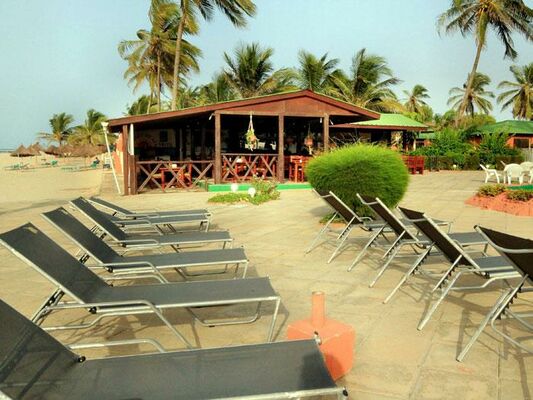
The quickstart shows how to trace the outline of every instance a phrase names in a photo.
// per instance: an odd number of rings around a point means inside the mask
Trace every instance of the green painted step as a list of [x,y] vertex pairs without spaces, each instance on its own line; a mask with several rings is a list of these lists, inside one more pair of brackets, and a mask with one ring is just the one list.
[[[281,183],[277,185],[277,189],[281,191],[281,190],[304,189],[310,189],[313,187],[309,183],[306,182],[302,183]],[[208,184],[208,192],[226,192],[231,191],[231,184]],[[247,191],[252,185],[248,183],[238,183],[238,191]]]

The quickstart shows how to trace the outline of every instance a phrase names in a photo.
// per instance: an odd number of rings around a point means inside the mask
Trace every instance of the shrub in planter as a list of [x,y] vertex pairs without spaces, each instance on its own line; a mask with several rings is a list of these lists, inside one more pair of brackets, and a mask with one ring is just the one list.
[[521,201],[528,201],[532,199],[533,199],[533,193],[532,191],[524,190],[511,190],[506,193],[506,197],[510,200]]
[[481,186],[480,186],[477,193],[479,196],[486,197],[494,197],[506,191],[507,187],[503,184],[486,184]]
[[307,166],[306,175],[311,185],[319,191],[332,191],[342,199],[346,204],[360,212],[365,213],[357,199],[356,193],[378,197],[389,206],[395,206],[402,198],[408,185],[409,175],[406,167],[398,153],[385,147],[362,144],[357,144],[340,148],[312,159]]

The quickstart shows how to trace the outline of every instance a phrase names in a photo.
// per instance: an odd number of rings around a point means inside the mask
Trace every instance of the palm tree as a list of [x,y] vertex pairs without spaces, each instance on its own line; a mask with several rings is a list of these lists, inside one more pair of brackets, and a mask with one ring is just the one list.
[[153,113],[160,111],[161,109],[165,110],[165,103],[161,104],[161,107],[158,102],[158,104],[154,104],[150,95],[142,95],[130,105],[127,106],[126,115],[137,115]]
[[339,59],[327,59],[328,55],[327,53],[318,58],[311,53],[301,49],[298,54],[299,66],[297,70],[296,81],[299,87],[303,89],[308,89],[317,92],[325,92],[331,84],[333,74],[338,72],[336,68],[339,62]]
[[468,78],[467,82],[472,82],[472,87],[467,96],[466,97],[466,106],[462,106],[465,102],[465,94],[467,91],[467,84],[463,85],[463,88],[455,87],[451,89],[449,93],[451,97],[448,100],[447,104],[457,111],[464,107],[466,112],[471,116],[473,116],[475,107],[485,114],[489,114],[492,109],[492,104],[488,98],[492,98],[495,96],[492,92],[485,90],[485,87],[490,84],[491,80],[488,76],[477,71],[473,79]]
[[38,132],[38,138],[45,139],[48,143],[52,142],[56,142],[60,145],[65,141],[72,130],[71,124],[74,122],[74,118],[71,114],[64,113],[54,114],[49,122],[51,129],[51,133],[43,132]]
[[342,100],[358,106],[368,108],[382,112],[402,111],[403,107],[390,87],[401,82],[398,78],[394,77],[392,71],[387,64],[385,58],[377,55],[368,54],[364,48],[356,53],[352,60],[351,70],[349,76],[341,72],[337,73],[332,76],[333,86],[328,91],[328,93]]
[[104,114],[93,109],[87,110],[87,116],[83,125],[80,125],[74,128],[72,133],[69,137],[69,142],[73,144],[88,144],[95,145],[104,143],[104,135],[101,123],[107,119],[107,118]]
[[244,27],[246,24],[246,16],[254,16],[256,9],[253,0],[179,0],[179,24],[178,22],[175,41],[174,64],[172,86],[172,96],[171,109],[176,109],[177,103],[179,75],[181,71],[180,66],[182,62],[182,41],[186,28],[192,34],[197,33],[199,29],[196,17],[198,11],[205,20],[211,21],[215,7],[221,10],[224,15],[237,27]]
[[211,82],[205,85],[200,88],[199,100],[199,104],[204,105],[233,100],[236,98],[236,95],[229,83],[224,72],[215,74]]
[[532,26],[533,10],[524,4],[523,0],[452,0],[452,4],[449,10],[440,15],[438,19],[438,27],[448,33],[458,31],[464,36],[473,33],[475,37],[477,49],[472,69],[463,94],[463,98],[459,106],[457,115],[458,119],[462,117],[466,111],[469,104],[469,98],[474,87],[474,82],[482,50],[486,44],[488,29],[492,28],[505,47],[505,57],[515,59],[517,55],[512,38],[512,32],[519,32],[528,40],[533,40],[533,30]]
[[224,52],[224,59],[227,65],[224,73],[228,83],[240,98],[247,98],[252,97],[289,90],[294,88],[292,81],[294,73],[289,69],[282,69],[275,71],[271,59],[273,52],[272,48],[263,48],[257,43],[253,43],[248,45],[240,45],[234,51],[233,58]]
[[404,105],[407,111],[410,112],[419,114],[423,112],[423,107],[428,105],[424,100],[429,98],[428,92],[426,88],[420,84],[416,84],[410,92],[405,90],[404,89],[404,93],[407,97]]
[[512,105],[512,113],[514,118],[522,119],[533,120],[533,63],[530,63],[521,67],[516,65],[511,66],[510,69],[514,76],[515,82],[507,81],[502,81],[498,86],[499,89],[509,89],[499,95],[497,99],[498,103],[504,103],[502,106],[502,111]]
[[[177,11],[176,5],[165,0],[152,0],[149,13],[149,17],[152,27],[150,31],[142,29],[137,32],[137,40],[124,40],[118,45],[119,55],[128,62],[128,67],[124,75],[134,87],[135,92],[144,82],[148,83],[150,90],[150,107],[156,98],[157,110],[161,111],[161,93],[163,84],[170,86],[172,81],[173,57],[175,50],[175,38],[178,20],[174,17]],[[200,49],[183,39],[182,47],[183,57],[180,71],[183,76],[191,71],[199,71],[199,65],[197,60],[201,53]]]

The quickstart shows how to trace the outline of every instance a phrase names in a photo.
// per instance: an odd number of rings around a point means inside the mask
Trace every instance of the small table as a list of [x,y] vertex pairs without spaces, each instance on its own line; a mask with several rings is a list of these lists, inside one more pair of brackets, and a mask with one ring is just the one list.
[[290,156],[289,161],[289,180],[293,180],[295,182],[304,182],[304,169],[307,164],[309,157],[301,156]]
[[[176,172],[178,176],[177,180],[183,181],[186,185],[190,185],[192,183],[191,174],[191,165],[189,165],[189,171],[186,173],[185,171],[186,165],[179,167],[171,167],[173,168],[163,167],[159,169],[161,176],[161,186],[164,191],[166,186],[166,182],[165,173],[168,172]],[[173,176],[174,178],[174,173]]]

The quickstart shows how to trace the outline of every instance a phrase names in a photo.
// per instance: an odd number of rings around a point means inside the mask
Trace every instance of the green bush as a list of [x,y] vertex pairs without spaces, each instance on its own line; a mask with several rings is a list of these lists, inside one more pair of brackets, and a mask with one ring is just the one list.
[[479,196],[488,197],[494,197],[506,191],[507,187],[503,184],[486,184],[481,186],[480,186],[477,193]]
[[528,201],[532,199],[533,199],[533,193],[532,191],[524,190],[511,190],[506,193],[506,197],[511,200],[522,201]]
[[232,204],[242,202],[248,202],[252,204],[257,205],[273,200],[279,199],[280,193],[277,189],[277,183],[274,181],[270,181],[258,178],[253,178],[250,185],[257,191],[253,197],[246,193],[225,193],[216,195],[207,200],[208,202],[219,203],[227,203]]
[[470,153],[465,156],[465,160],[463,168],[467,170],[475,170],[479,169],[480,159],[479,155],[476,153]]
[[306,175],[310,184],[319,191],[332,191],[351,207],[364,214],[364,211],[356,197],[356,193],[378,197],[388,206],[395,206],[402,198],[406,190],[409,178],[407,169],[398,153],[385,147],[362,144],[357,144],[340,148],[312,159],[307,166]]

